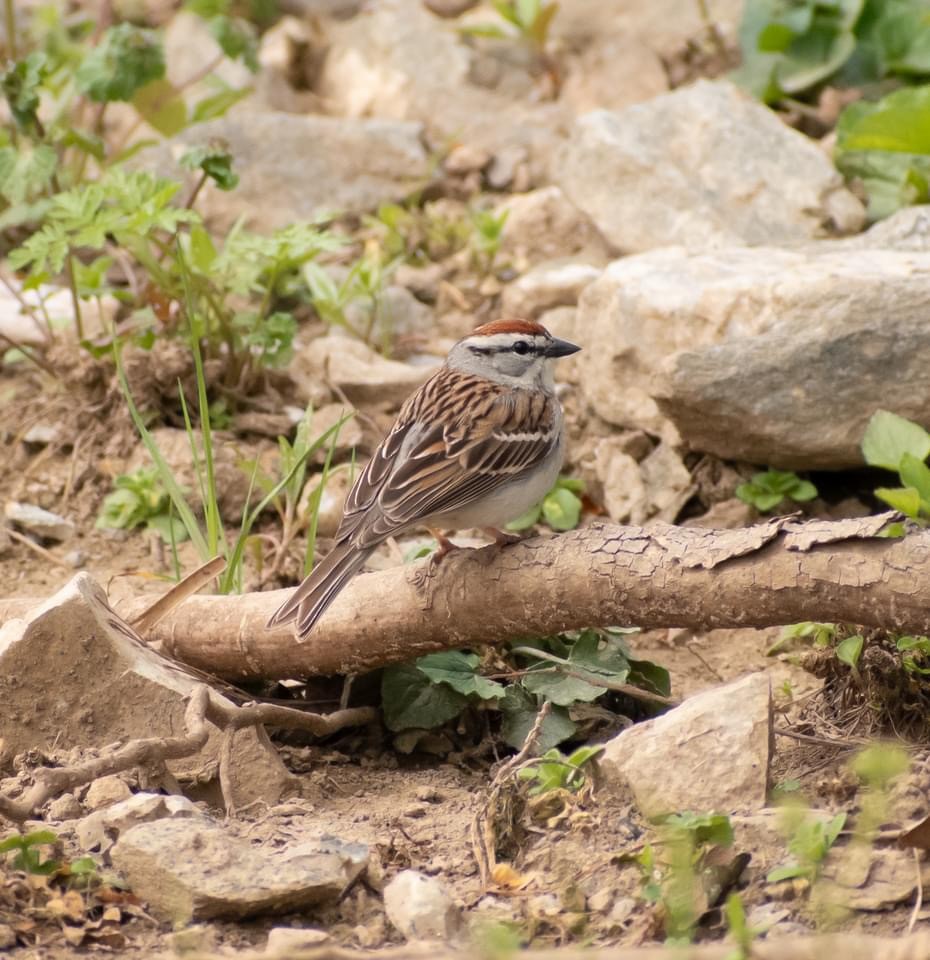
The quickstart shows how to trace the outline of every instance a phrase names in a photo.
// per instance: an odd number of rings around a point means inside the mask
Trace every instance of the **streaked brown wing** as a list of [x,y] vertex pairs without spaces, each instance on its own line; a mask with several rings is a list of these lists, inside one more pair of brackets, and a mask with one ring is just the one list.
[[[393,533],[429,516],[456,511],[491,493],[547,458],[558,440],[557,401],[538,393],[491,385],[485,380],[442,369],[403,407],[394,426],[375,453],[349,495],[337,539],[350,538],[361,546],[379,542]],[[427,422],[424,412],[429,411],[432,422]]]

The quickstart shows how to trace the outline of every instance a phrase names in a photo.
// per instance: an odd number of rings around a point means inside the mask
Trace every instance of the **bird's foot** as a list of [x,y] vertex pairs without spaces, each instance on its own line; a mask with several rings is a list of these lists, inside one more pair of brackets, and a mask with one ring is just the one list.
[[430,535],[437,541],[438,547],[430,556],[431,566],[438,566],[446,555],[460,548],[450,540],[438,529],[428,528]]
[[506,531],[491,527],[482,528],[482,532],[487,536],[491,537],[498,547],[502,547],[514,544],[519,542],[523,539],[523,535]]

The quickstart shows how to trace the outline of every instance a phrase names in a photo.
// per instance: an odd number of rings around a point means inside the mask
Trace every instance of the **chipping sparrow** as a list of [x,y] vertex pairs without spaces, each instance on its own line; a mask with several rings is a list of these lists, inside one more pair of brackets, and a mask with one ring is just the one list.
[[396,421],[349,492],[334,547],[270,619],[269,626],[295,621],[298,640],[304,641],[320,616],[377,546],[389,537],[415,526],[430,528],[440,542],[439,558],[452,547],[437,529],[500,528],[541,500],[555,482],[562,464],[564,441],[562,410],[554,392],[553,360],[575,353],[580,347],[552,337],[544,327],[528,320],[500,319],[481,326],[453,346],[443,366],[405,402]]

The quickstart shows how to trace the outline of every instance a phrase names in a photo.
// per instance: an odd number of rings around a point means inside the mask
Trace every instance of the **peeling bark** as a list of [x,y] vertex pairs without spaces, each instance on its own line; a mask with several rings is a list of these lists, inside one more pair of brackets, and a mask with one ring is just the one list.
[[[306,643],[299,645],[288,627],[268,630],[264,624],[286,595],[286,590],[240,596],[193,596],[154,627],[146,637],[169,656],[229,680],[357,673],[439,650],[498,643],[588,626],[686,627],[698,630],[741,626],[762,627],[808,620],[843,621],[905,633],[930,634],[930,531],[915,530],[899,540],[878,536],[895,514],[853,520],[800,522],[786,517],[750,528],[721,531],[660,525],[644,528],[597,524],[553,538],[536,538],[511,546],[458,551],[447,557],[438,568],[426,562],[356,577],[331,606]],[[0,601],[0,620],[16,615],[40,601]],[[119,609],[130,620],[151,602],[141,598]]]

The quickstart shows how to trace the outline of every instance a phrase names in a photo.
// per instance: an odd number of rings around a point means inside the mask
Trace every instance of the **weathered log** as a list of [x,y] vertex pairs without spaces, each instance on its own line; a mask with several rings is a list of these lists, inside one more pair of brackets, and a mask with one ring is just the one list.
[[[439,650],[498,643],[588,626],[686,627],[702,631],[722,627],[783,625],[804,620],[842,621],[907,633],[930,633],[930,531],[913,530],[901,538],[884,538],[879,533],[895,515],[834,522],[782,519],[739,530],[716,531],[662,525],[646,528],[597,524],[556,537],[536,538],[511,546],[458,551],[436,567],[428,561],[356,577],[336,600],[305,644],[297,643],[289,628],[266,629],[265,622],[286,594],[282,591],[236,596],[192,596],[147,634],[167,654],[203,670],[233,680],[356,673]],[[0,620],[21,614],[39,599],[0,600]],[[131,621],[151,602],[147,597],[121,605],[118,612]]]

